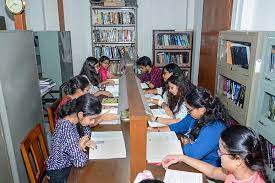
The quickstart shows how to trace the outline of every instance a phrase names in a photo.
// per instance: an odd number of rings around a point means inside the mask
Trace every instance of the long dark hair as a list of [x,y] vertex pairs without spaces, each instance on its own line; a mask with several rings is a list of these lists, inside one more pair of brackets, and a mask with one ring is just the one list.
[[[177,64],[173,63],[168,63],[170,64],[165,65],[162,70],[162,76],[164,75],[164,71],[165,69],[168,73],[172,73],[172,75],[178,76],[182,74],[183,74],[183,72]],[[162,81],[164,82],[164,86],[162,92],[162,97],[163,95],[167,90],[168,92],[168,82],[166,81]]]
[[[76,99],[74,99],[70,101],[62,107],[58,114],[59,119],[60,118],[64,118],[66,116],[76,113],[83,112],[83,116],[89,116],[93,115],[98,114],[101,112],[102,107],[101,103],[98,98],[97,98],[91,94],[85,94]],[[80,136],[83,136],[84,134],[82,125],[79,123],[77,123],[77,129]]]
[[224,130],[221,135],[221,138],[225,145],[225,148],[228,152],[230,154],[235,158],[239,157],[244,161],[246,166],[250,169],[261,173],[263,178],[265,177],[264,164],[262,150],[260,140],[257,134],[251,129],[244,126],[238,125],[234,125]]
[[96,70],[95,65],[100,63],[99,62],[95,57],[88,57],[84,63],[80,72],[80,75],[84,75],[88,78],[90,83],[95,86],[98,86],[100,82],[101,78],[100,80],[100,74],[96,72]]
[[169,107],[173,112],[174,113],[178,113],[182,104],[183,106],[185,101],[185,97],[195,86],[191,83],[189,79],[184,76],[183,74],[178,74],[180,75],[173,75],[167,80],[167,84],[169,82],[177,86],[178,88],[178,92],[176,96],[169,92],[168,93],[167,98],[168,96],[168,103]]
[[62,84],[61,90],[60,92],[64,93],[66,95],[72,95],[79,89],[83,90],[82,91],[87,87],[88,87],[90,83],[89,83],[88,79],[80,75],[78,75],[72,78],[68,81]]
[[199,120],[191,131],[190,134],[192,140],[196,139],[200,132],[201,128],[205,126],[214,122],[218,121],[223,122],[227,127],[227,124],[229,117],[228,113],[224,106],[217,97],[212,97],[209,91],[204,88],[200,87],[199,87],[192,89],[185,97],[187,104],[193,108],[203,108],[203,106],[206,110],[203,116]]
[[106,56],[101,56],[99,60],[99,61],[101,65],[103,61],[104,62],[106,60],[108,60],[110,63],[110,58]]

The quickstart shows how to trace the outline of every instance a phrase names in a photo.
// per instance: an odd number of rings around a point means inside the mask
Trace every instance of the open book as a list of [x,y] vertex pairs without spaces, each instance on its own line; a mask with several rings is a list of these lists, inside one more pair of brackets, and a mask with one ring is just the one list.
[[[112,108],[108,109],[103,109],[101,113],[101,115],[107,113],[114,114],[118,114],[118,108]],[[120,120],[118,116],[118,119],[115,120],[103,121],[99,124],[120,124]]]
[[147,159],[148,163],[160,163],[165,156],[171,154],[183,154],[180,141],[178,139],[175,133],[173,132],[147,132]]
[[105,159],[122,158],[126,158],[126,153],[125,142],[123,136],[122,131],[109,131],[107,132],[92,132],[91,137],[92,140],[96,141],[97,147],[97,148],[93,150],[93,149],[90,148],[89,153],[89,159]]
[[112,93],[113,97],[118,97],[119,95],[119,85],[115,85],[113,86],[106,86],[105,90],[111,93]]
[[164,179],[164,182],[167,183],[201,183],[203,182],[203,178],[201,173],[196,173],[183,171],[173,170],[167,169],[166,172]]
[[109,106],[118,106],[118,102],[119,98],[117,97],[112,97],[110,98],[103,98],[102,101],[102,105]]

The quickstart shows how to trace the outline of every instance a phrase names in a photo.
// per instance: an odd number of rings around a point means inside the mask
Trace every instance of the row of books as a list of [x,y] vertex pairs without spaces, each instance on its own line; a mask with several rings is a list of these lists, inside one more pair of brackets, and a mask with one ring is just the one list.
[[157,37],[157,42],[159,46],[177,46],[190,47],[190,42],[189,40],[190,38],[188,34],[159,34]]
[[94,24],[97,25],[110,25],[127,24],[135,24],[135,16],[133,12],[129,11],[115,12],[105,11],[105,12],[97,10],[94,10]]
[[267,117],[272,121],[275,122],[275,96],[271,96],[270,94],[269,98],[269,102],[268,111]]
[[275,46],[272,46],[271,57],[270,70],[270,72],[275,72]]
[[238,65],[244,68],[248,69],[249,62],[250,56],[250,48],[251,44],[250,43],[242,42],[236,42],[226,41],[226,53],[227,57],[226,62],[229,64],[234,65]]
[[132,46],[96,46],[95,49],[95,57],[98,58],[99,58],[104,55],[105,56],[109,57],[111,59],[118,59],[122,58],[122,55],[127,54],[129,55],[130,59],[133,59],[137,57],[136,50],[136,48]]
[[188,64],[190,62],[189,57],[189,53],[186,52],[182,53],[164,53],[162,52],[157,54],[157,62],[158,64],[162,64],[175,63],[179,65]]
[[93,40],[96,42],[134,42],[135,40],[135,34],[134,30],[120,30],[115,29],[111,30],[94,30],[93,33]]
[[223,90],[223,94],[229,99],[233,101],[236,105],[241,107],[242,108],[243,108],[245,97],[245,90],[246,90],[245,86],[238,83],[234,81],[229,79],[222,76]]
[[263,153],[265,157],[264,157],[266,165],[272,170],[274,171],[275,169],[275,145],[272,144],[264,138],[265,137],[260,136],[261,143],[263,151]]

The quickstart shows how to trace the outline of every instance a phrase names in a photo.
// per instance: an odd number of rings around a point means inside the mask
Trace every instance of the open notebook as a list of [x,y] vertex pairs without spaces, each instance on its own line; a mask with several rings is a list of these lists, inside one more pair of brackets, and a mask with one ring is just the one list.
[[[114,114],[118,114],[118,108],[112,108],[108,109],[103,109],[101,113],[102,114],[109,113]],[[120,124],[119,116],[118,115],[118,119],[115,120],[103,121],[99,124]]]
[[107,132],[92,132],[91,137],[92,140],[96,141],[97,147],[97,148],[93,150],[93,149],[90,148],[89,153],[89,159],[105,159],[122,158],[126,158],[126,153],[125,142],[123,136],[122,131],[109,131]]
[[175,133],[173,132],[147,132],[147,159],[148,163],[160,163],[165,156],[171,154],[183,154],[180,141],[178,139]]
[[183,171],[173,170],[167,169],[166,172],[164,179],[164,182],[167,183],[201,183],[203,182],[203,178],[201,173],[196,173]]
[[[152,114],[156,117],[167,118],[171,119],[171,117],[167,115],[164,109],[151,109]],[[160,127],[167,126],[167,125],[160,123],[156,121],[148,121],[149,126],[152,127]]]
[[118,97],[119,95],[119,85],[115,85],[113,86],[106,86],[105,90],[111,93],[112,93],[113,97]]

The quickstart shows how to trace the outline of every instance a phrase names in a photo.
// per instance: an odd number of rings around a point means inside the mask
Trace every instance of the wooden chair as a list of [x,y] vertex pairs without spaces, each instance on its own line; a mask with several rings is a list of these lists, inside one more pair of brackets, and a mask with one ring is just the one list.
[[52,105],[47,108],[48,117],[50,128],[51,134],[55,133],[54,132],[55,126],[54,119],[55,121],[55,116],[54,112],[55,112],[58,106],[61,101],[61,99],[57,99]]
[[37,124],[28,134],[25,139],[21,142],[20,146],[22,153],[23,159],[26,167],[30,182],[35,183],[48,182],[47,176],[45,176],[46,170],[46,161],[48,157],[48,153],[44,138],[43,133],[41,126],[41,124]]

